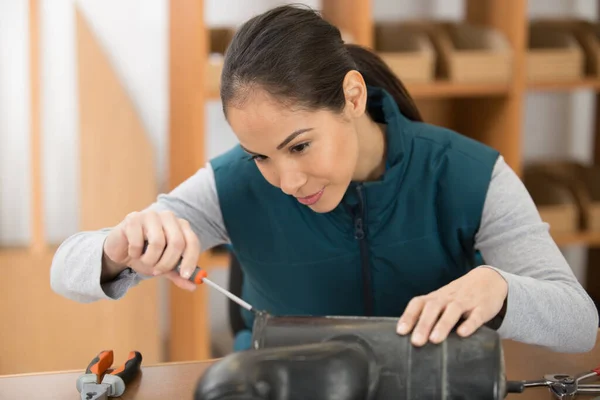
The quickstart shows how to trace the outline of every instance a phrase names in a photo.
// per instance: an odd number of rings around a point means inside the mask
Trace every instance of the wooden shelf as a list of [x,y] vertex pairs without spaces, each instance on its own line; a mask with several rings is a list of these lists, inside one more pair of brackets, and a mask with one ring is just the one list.
[[[497,96],[508,94],[509,88],[509,84],[481,83],[455,83],[443,81],[438,81],[430,83],[424,83],[406,84],[408,90],[414,98],[449,98],[472,97]],[[581,80],[569,81],[529,82],[526,87],[530,91],[568,91],[580,89],[589,89],[600,91],[600,78],[586,78]],[[219,92],[216,90],[209,90],[206,95],[209,101],[215,101],[219,100]]]
[[600,232],[580,232],[582,233],[566,234],[557,234],[553,235],[554,239],[559,246],[582,245],[586,245],[592,247],[600,247]]
[[[507,94],[509,90],[509,84],[481,83],[456,83],[444,81],[436,81],[431,83],[424,83],[406,84],[407,89],[414,98],[449,98],[472,97],[499,96]],[[211,89],[206,94],[208,101],[215,101],[219,100],[219,94],[218,90]]]
[[490,96],[506,95],[509,90],[509,84],[483,83],[457,83],[445,81],[436,81],[431,83],[406,84],[408,90],[414,98],[446,98]]
[[526,85],[528,89],[534,91],[567,91],[581,89],[592,89],[600,92],[600,78],[584,78],[584,79],[573,81],[563,81],[535,82],[530,82]]

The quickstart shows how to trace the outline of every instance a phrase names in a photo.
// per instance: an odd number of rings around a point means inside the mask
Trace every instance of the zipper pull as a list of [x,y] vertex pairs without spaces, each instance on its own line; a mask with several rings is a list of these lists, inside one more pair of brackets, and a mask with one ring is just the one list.
[[361,208],[361,212],[362,212],[364,205],[364,201],[362,189],[362,184],[358,184],[356,187],[356,189],[359,201],[359,204]]
[[363,221],[361,217],[359,217],[355,219],[354,227],[355,229],[355,239],[360,240],[362,240],[364,237]]

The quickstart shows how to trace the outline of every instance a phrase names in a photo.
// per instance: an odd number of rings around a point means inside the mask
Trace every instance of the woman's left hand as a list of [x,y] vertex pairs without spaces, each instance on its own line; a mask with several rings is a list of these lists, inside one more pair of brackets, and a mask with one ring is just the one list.
[[413,298],[407,306],[397,325],[397,331],[401,336],[413,331],[411,338],[413,345],[420,346],[426,344],[428,340],[434,343],[439,343],[446,339],[448,335],[462,317],[466,318],[457,329],[457,333],[463,337],[469,336],[484,324],[493,318],[501,311],[508,293],[508,284],[500,274],[493,269],[482,266],[474,269],[460,278],[437,290],[426,295]]

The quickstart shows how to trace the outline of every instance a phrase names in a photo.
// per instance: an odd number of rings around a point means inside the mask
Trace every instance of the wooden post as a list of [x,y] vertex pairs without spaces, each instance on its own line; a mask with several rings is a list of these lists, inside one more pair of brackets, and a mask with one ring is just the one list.
[[29,0],[29,35],[30,77],[30,135],[31,191],[31,220],[30,224],[31,233],[30,250],[34,252],[38,253],[44,250],[46,246],[44,227],[41,162],[41,100],[40,89],[41,85],[40,70],[40,9],[39,0]]
[[[587,254],[586,290],[593,299],[597,307],[600,307],[600,248],[597,246],[589,246]],[[597,93],[595,97],[595,102],[596,114],[595,112],[594,131],[593,156],[595,165],[600,165],[600,118],[598,113],[600,112],[600,93]],[[600,13],[600,1],[598,1],[598,9]],[[598,14],[597,18],[600,17]]]
[[204,88],[205,72],[208,55],[208,47],[206,31],[204,25],[204,18],[203,1],[193,0],[170,0],[170,7],[170,110],[169,133],[170,144],[169,161],[169,188],[172,189],[185,180],[205,163],[205,143],[204,136],[205,120],[204,113],[205,109]]
[[595,123],[594,136],[593,140],[594,152],[594,165],[600,165],[600,120],[599,116],[600,110],[600,94],[596,94],[595,103],[596,113],[594,114],[596,118]]
[[[199,0],[170,0],[170,122],[169,185],[171,190],[185,180],[205,164],[205,83],[205,68],[208,58],[208,38],[204,24],[204,2]],[[170,331],[169,360],[180,361],[205,359],[210,357],[210,339],[207,313],[210,311],[208,306],[207,287],[201,286],[193,294],[171,285],[170,292]]]
[[323,0],[322,7],[323,17],[344,32],[348,33],[353,37],[354,43],[368,47],[373,47],[372,11],[372,5],[370,0]]
[[522,164],[521,137],[524,102],[524,95],[526,90],[525,73],[527,38],[527,5],[525,0],[469,0],[467,4],[466,18],[468,22],[485,25],[493,28],[505,35],[513,50],[512,75],[508,93],[504,96],[494,97],[485,100],[479,99],[469,99],[461,102],[460,130],[465,132],[500,151],[508,164],[514,169],[517,174],[521,174]]

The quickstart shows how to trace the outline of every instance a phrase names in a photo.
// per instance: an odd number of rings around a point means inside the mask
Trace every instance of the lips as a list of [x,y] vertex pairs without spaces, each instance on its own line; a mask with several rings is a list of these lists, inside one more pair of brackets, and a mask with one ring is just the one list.
[[307,205],[312,205],[318,202],[322,196],[325,188],[323,188],[318,192],[309,196],[296,199],[302,204]]

